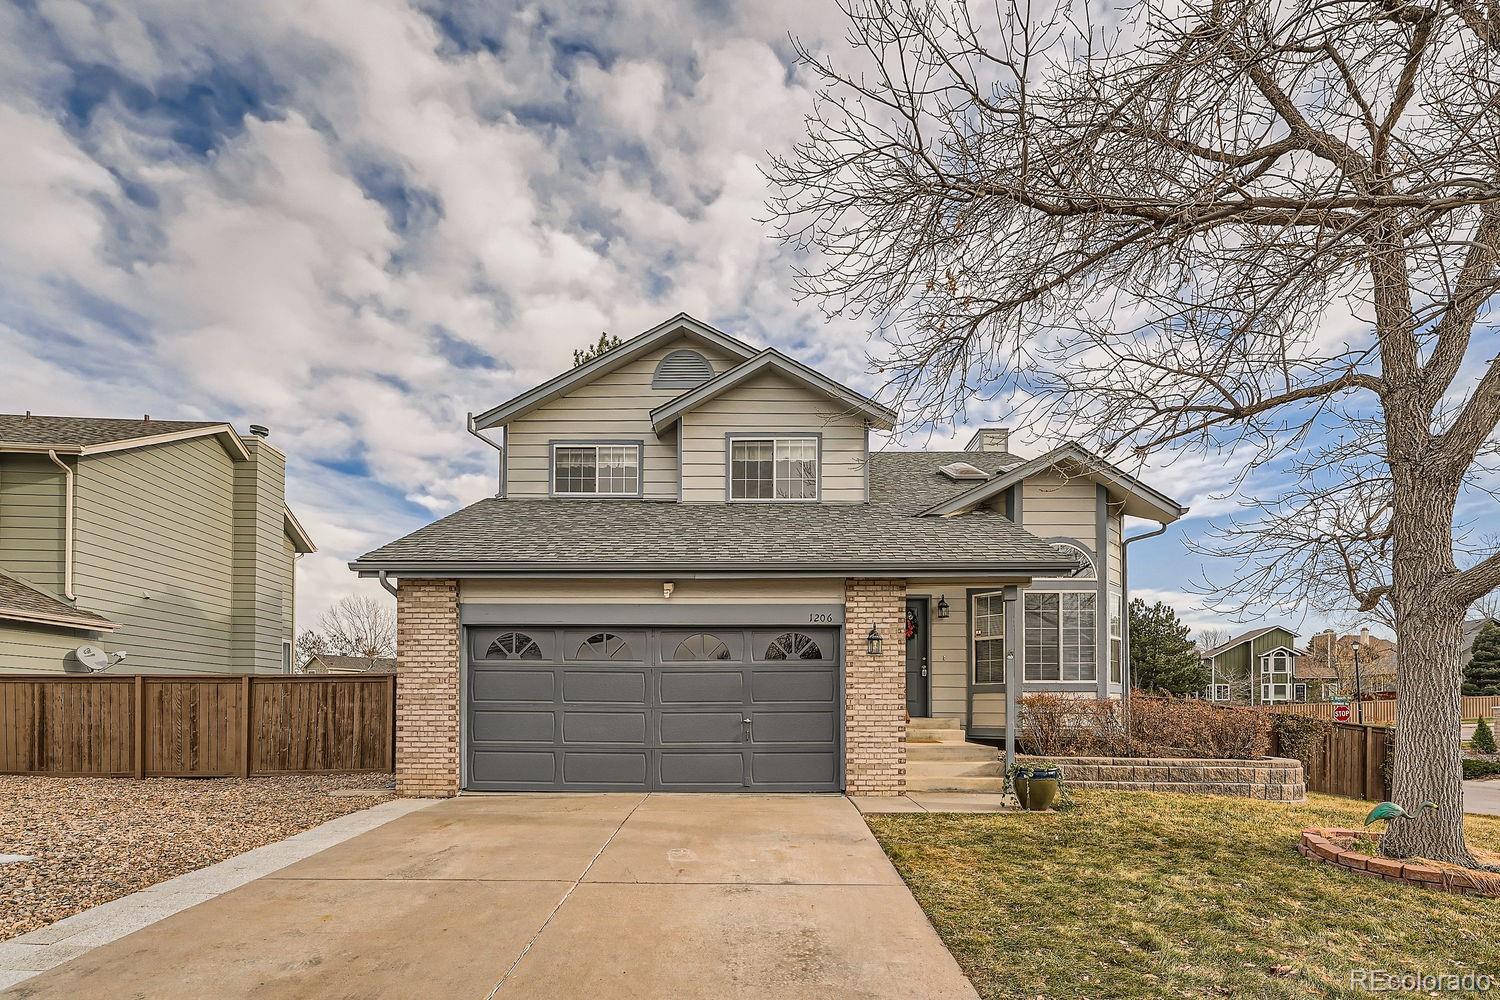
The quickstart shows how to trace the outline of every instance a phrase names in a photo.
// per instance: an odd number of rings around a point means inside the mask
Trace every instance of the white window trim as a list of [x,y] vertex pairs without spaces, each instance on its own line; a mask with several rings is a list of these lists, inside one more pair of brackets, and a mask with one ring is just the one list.
[[[1022,672],[1023,684],[1095,685],[1098,681],[1100,665],[1098,661],[1097,647],[1100,612],[1097,594],[1094,590],[1050,590],[1029,588],[1021,592],[1020,603],[1020,647],[1024,659],[1026,653],[1027,617],[1025,598],[1029,595],[1059,595],[1058,625],[1059,679],[1041,678],[1033,679],[1025,676],[1030,663],[1026,660]],[[1062,595],[1086,596],[1094,598],[1094,642],[1090,647],[1094,652],[1093,675],[1089,677],[1069,678],[1062,677],[1065,671],[1062,640]],[[1105,664],[1106,676],[1109,667]]]
[[[969,613],[970,651],[970,681],[972,685],[1001,686],[1008,682],[1007,671],[1009,660],[1006,655],[1006,604],[1003,590],[975,594],[971,595]],[[977,675],[979,664],[978,646],[979,642],[999,642],[1001,651],[1001,681],[981,681]],[[1000,605],[998,616],[1000,624],[1000,633],[995,636],[978,636],[977,614],[976,610],[981,599],[992,599],[998,601]]]
[[1051,574],[1036,577],[1037,580],[1050,579],[1073,580],[1081,582],[1097,582],[1098,578],[1097,562],[1093,554],[1081,543],[1075,540],[1066,538],[1048,538],[1043,540],[1050,546],[1056,549],[1071,549],[1083,558],[1088,563],[1088,570],[1078,575],[1062,576]]
[[[768,503],[789,504],[817,503],[821,501],[822,465],[822,435],[818,433],[799,432],[785,433],[732,432],[726,435],[725,454],[725,497],[727,502],[764,504]],[[736,498],[733,493],[733,446],[738,443],[772,441],[773,449],[773,476],[772,491],[775,492],[774,453],[775,446],[782,442],[812,442],[814,446],[814,495],[809,498]]]
[[[644,484],[644,471],[643,467],[644,451],[642,443],[637,440],[566,440],[549,442],[548,483],[548,496],[557,499],[639,499],[643,496]],[[598,471],[597,450],[602,447],[634,448],[636,457],[636,482],[634,492],[598,492]],[[594,448],[596,457],[595,470],[595,492],[564,492],[557,489],[557,454],[559,449],[579,449]]]
[[1209,696],[1209,700],[1215,702],[1227,702],[1231,700],[1230,685],[1229,683],[1218,682],[1210,685]]

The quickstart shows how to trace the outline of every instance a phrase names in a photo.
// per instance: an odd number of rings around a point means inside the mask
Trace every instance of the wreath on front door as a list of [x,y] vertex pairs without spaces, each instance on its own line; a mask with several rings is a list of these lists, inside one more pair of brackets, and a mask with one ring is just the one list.
[[908,641],[912,640],[917,634],[918,622],[917,616],[913,608],[908,608],[906,612],[905,639]]

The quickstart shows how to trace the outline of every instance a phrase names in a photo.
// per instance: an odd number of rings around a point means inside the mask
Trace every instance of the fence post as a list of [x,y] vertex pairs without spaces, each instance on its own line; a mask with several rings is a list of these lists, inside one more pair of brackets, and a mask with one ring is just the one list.
[[145,743],[145,725],[144,676],[136,674],[133,681],[133,770],[135,779],[145,779],[144,747]]
[[246,674],[241,677],[241,707],[240,716],[241,728],[240,765],[240,777],[248,778],[250,774],[253,733],[251,727],[251,675]]

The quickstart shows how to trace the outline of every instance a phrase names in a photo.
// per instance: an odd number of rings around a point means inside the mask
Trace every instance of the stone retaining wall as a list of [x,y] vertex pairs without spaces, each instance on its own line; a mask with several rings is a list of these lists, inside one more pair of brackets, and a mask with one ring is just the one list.
[[1454,869],[1440,868],[1418,862],[1387,858],[1365,853],[1365,849],[1378,849],[1378,841],[1371,843],[1365,831],[1339,828],[1314,828],[1303,831],[1298,848],[1300,854],[1311,859],[1324,861],[1360,874],[1460,894],[1493,897],[1500,896],[1500,878],[1475,873],[1471,875]]
[[[1076,757],[1046,760],[1061,768],[1064,782],[1071,788],[1229,795],[1252,799],[1297,803],[1305,801],[1306,787],[1302,764],[1295,759],[1263,758],[1252,760],[1161,758]],[[1023,763],[1041,763],[1044,759],[1021,756],[1017,759]]]

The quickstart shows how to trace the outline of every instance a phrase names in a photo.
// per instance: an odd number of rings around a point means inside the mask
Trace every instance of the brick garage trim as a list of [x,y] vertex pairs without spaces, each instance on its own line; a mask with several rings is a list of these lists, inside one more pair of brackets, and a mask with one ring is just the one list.
[[451,797],[459,792],[459,705],[460,637],[457,579],[406,579],[399,582],[397,601],[396,782],[398,795],[406,797]]
[[1300,761],[1283,758],[1261,758],[1253,760],[1175,758],[1132,758],[1098,757],[1043,758],[1020,756],[1020,763],[1051,763],[1061,768],[1064,781],[1072,788],[1226,795],[1252,799],[1296,803],[1306,801],[1305,777]]
[[[906,790],[906,712],[904,631],[906,580],[850,578],[845,582],[845,789],[849,795],[888,796],[901,795]],[[873,625],[884,639],[880,656],[869,655],[866,640]]]
[[1482,873],[1468,874],[1451,868],[1442,868],[1413,861],[1384,858],[1369,852],[1379,849],[1379,837],[1372,843],[1367,832],[1346,828],[1312,828],[1303,831],[1297,849],[1302,856],[1336,866],[1351,872],[1392,882],[1405,883],[1418,887],[1466,895],[1500,898],[1500,877],[1486,876]]

